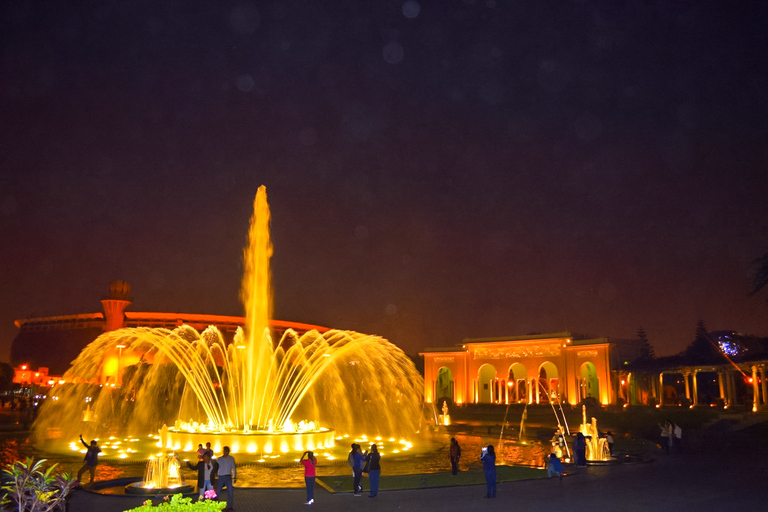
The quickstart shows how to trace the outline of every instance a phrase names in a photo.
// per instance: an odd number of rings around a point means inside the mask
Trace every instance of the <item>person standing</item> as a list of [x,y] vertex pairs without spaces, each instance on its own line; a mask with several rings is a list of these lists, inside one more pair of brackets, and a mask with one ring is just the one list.
[[354,451],[353,456],[353,467],[352,465],[354,480],[354,484],[353,482],[355,496],[362,496],[362,487],[361,483],[362,475],[362,471],[364,463],[364,457],[362,453],[360,445],[355,444],[353,448]]
[[198,461],[202,461],[204,459],[204,455],[206,451],[203,447],[201,443],[200,445],[199,443],[197,453]]
[[664,450],[666,454],[670,453],[671,442],[670,435],[670,428],[669,421],[665,423],[659,423],[660,432],[662,449]]
[[678,453],[682,453],[682,429],[677,423],[673,423],[673,430],[674,444]]
[[379,486],[380,474],[380,456],[376,444],[372,444],[370,452],[365,454],[365,463],[368,467],[369,478],[370,482],[370,490],[369,497],[374,499],[377,495]]
[[451,465],[452,475],[457,475],[458,471],[458,467],[459,461],[461,454],[461,449],[459,444],[455,438],[451,438],[450,443],[450,459]]
[[577,432],[574,441],[573,446],[575,462],[577,467],[586,467],[586,439],[582,432]]
[[234,459],[230,454],[230,450],[229,446],[224,446],[222,456],[216,459],[218,466],[218,484],[216,488],[217,495],[220,501],[223,488],[226,486],[227,490],[227,507],[225,510],[233,510],[233,482],[236,482],[236,464]]
[[606,443],[608,447],[610,456],[613,456],[613,451],[614,439],[613,435],[611,431],[606,432]]
[[199,499],[203,501],[206,490],[215,490],[216,484],[216,477],[218,470],[218,466],[216,462],[211,459],[210,455],[206,452],[201,460],[195,465],[188,461],[187,460],[187,465],[190,469],[197,470],[198,474],[198,479]]
[[304,475],[307,494],[307,500],[306,505],[312,505],[314,502],[314,486],[316,474],[316,467],[317,461],[312,451],[305,451],[302,455],[300,461],[304,467]]
[[84,464],[78,472],[77,480],[81,482],[82,475],[85,471],[89,471],[90,475],[90,483],[92,484],[94,480],[96,467],[98,464],[98,455],[101,451],[97,444],[97,440],[92,440],[89,446],[83,439],[82,434],[78,437],[87,450],[84,459]]
[[206,443],[206,447],[203,453],[207,453],[209,454],[212,459],[214,455],[214,452],[211,446],[211,444],[212,443],[208,442]]
[[484,449],[480,458],[483,462],[483,467],[485,475],[487,487],[487,493],[485,498],[496,498],[496,469],[495,462],[496,458],[493,445],[489,445],[486,449]]

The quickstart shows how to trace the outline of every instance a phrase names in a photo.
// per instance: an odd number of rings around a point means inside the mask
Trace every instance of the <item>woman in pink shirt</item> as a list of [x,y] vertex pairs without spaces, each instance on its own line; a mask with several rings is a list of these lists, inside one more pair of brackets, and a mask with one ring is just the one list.
[[312,451],[307,451],[302,454],[300,461],[304,467],[306,490],[307,488],[307,500],[306,505],[312,505],[314,502],[313,495],[316,472],[315,468],[317,463]]

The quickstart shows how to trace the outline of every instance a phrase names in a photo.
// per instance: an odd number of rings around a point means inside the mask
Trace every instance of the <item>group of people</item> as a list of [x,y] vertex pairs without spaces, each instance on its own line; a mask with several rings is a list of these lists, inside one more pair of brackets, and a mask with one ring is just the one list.
[[[195,466],[189,460],[187,464],[190,469],[197,470],[198,474],[198,487],[201,500],[213,496],[206,492],[214,491],[216,496],[220,496],[225,487],[227,491],[227,510],[233,508],[233,482],[236,482],[236,464],[234,459],[230,454],[229,446],[223,446],[223,455],[215,459],[213,457],[214,453],[209,441],[204,449],[200,443],[197,450],[198,462]],[[86,448],[84,463],[77,475],[77,480],[81,481],[83,474],[87,471],[90,475],[90,483],[94,483],[95,473],[98,463],[98,455],[101,451],[96,439],[86,443],[80,434],[79,439]]]
[[666,454],[670,454],[673,449],[679,452],[682,452],[682,430],[679,425],[667,419],[664,423],[659,423],[661,439],[661,445]]
[[233,509],[234,484],[237,480],[235,459],[230,454],[230,446],[223,446],[223,455],[215,459],[213,458],[214,452],[209,441],[204,449],[200,443],[197,450],[198,464],[187,462],[188,468],[198,471],[198,487],[201,500],[212,496],[209,491],[215,491],[215,496],[219,497],[226,486],[227,492],[227,509]]
[[353,469],[353,492],[355,496],[361,496],[363,491],[361,483],[363,473],[367,473],[370,481],[370,487],[369,498],[375,498],[378,494],[380,474],[381,469],[380,462],[381,457],[376,444],[371,444],[370,450],[363,453],[360,445],[356,443],[352,443],[350,452],[348,456],[348,465]]

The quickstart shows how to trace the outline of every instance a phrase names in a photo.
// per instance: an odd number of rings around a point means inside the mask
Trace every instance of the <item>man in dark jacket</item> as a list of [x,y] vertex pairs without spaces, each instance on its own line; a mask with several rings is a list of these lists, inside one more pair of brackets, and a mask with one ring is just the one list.
[[218,465],[216,461],[212,460],[210,455],[206,452],[203,456],[203,460],[200,461],[195,465],[188,461],[187,462],[188,467],[198,471],[198,482],[197,482],[200,498],[202,500],[206,491],[211,490],[215,490],[216,477],[218,469]]

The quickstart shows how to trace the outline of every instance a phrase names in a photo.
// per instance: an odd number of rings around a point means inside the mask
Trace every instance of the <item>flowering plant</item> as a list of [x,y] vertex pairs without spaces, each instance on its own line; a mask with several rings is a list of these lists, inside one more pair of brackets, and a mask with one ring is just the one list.
[[204,498],[210,500],[216,499],[218,497],[217,496],[216,492],[212,489],[211,489],[204,492]]
[[226,502],[213,501],[209,499],[193,502],[191,498],[185,497],[181,494],[174,495],[165,497],[163,502],[156,506],[153,506],[151,500],[145,501],[141,506],[127,510],[126,512],[215,512],[223,510],[226,506]]

